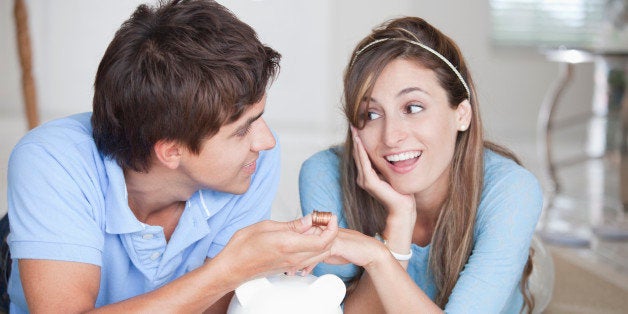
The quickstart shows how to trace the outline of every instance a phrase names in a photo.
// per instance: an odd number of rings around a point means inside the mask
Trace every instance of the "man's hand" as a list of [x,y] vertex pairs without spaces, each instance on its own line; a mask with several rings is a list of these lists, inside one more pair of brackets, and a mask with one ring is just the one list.
[[236,232],[222,252],[215,257],[213,262],[220,265],[241,283],[250,279],[271,274],[286,272],[292,274],[301,269],[307,274],[318,263],[330,256],[331,245],[338,233],[337,217],[334,215],[326,227],[312,226],[311,214],[302,218],[287,222],[265,221],[255,224]]

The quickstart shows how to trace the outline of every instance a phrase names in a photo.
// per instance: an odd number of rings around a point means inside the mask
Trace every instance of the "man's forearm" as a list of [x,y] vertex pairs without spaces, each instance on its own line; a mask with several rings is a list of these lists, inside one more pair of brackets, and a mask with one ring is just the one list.
[[185,313],[199,313],[207,310],[211,307],[211,312],[215,311],[224,313],[233,290],[241,283],[237,276],[232,276],[230,271],[223,266],[221,261],[208,259],[204,265],[195,270],[190,272],[154,291],[123,301],[105,306],[94,310],[94,313],[144,312]]

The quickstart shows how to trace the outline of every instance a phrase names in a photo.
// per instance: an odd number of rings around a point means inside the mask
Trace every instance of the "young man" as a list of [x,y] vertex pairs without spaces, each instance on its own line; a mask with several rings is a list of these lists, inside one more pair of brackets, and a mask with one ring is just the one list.
[[13,263],[9,287],[12,313],[53,311],[71,313],[95,310],[106,312],[224,312],[234,288],[253,277],[311,266],[326,257],[338,229],[335,217],[326,230],[313,232],[310,217],[286,223],[266,221],[279,179],[279,154],[274,137],[262,117],[265,106],[265,91],[277,71],[280,54],[260,43],[252,29],[219,4],[208,0],[171,1],[154,8],[143,5],[123,24],[106,51],[96,74],[93,111],[50,122],[30,132],[15,147],[9,163],[9,214],[11,225],[9,240]]

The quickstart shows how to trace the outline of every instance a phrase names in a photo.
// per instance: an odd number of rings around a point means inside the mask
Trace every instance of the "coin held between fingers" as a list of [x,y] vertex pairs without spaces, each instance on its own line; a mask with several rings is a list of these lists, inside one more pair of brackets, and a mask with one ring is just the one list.
[[312,213],[312,225],[315,226],[327,226],[330,221],[332,216],[332,212],[322,212],[314,210]]

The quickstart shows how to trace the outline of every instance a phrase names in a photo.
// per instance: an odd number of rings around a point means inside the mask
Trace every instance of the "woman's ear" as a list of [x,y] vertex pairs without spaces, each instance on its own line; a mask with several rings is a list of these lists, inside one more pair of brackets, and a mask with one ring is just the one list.
[[458,130],[463,132],[467,130],[471,122],[471,119],[473,114],[471,106],[469,101],[470,100],[466,99],[460,103],[456,109],[456,121],[458,124]]
[[154,152],[156,157],[156,161],[161,164],[170,169],[176,169],[181,161],[182,153],[182,147],[180,143],[176,141],[168,140],[159,140],[154,146]]

